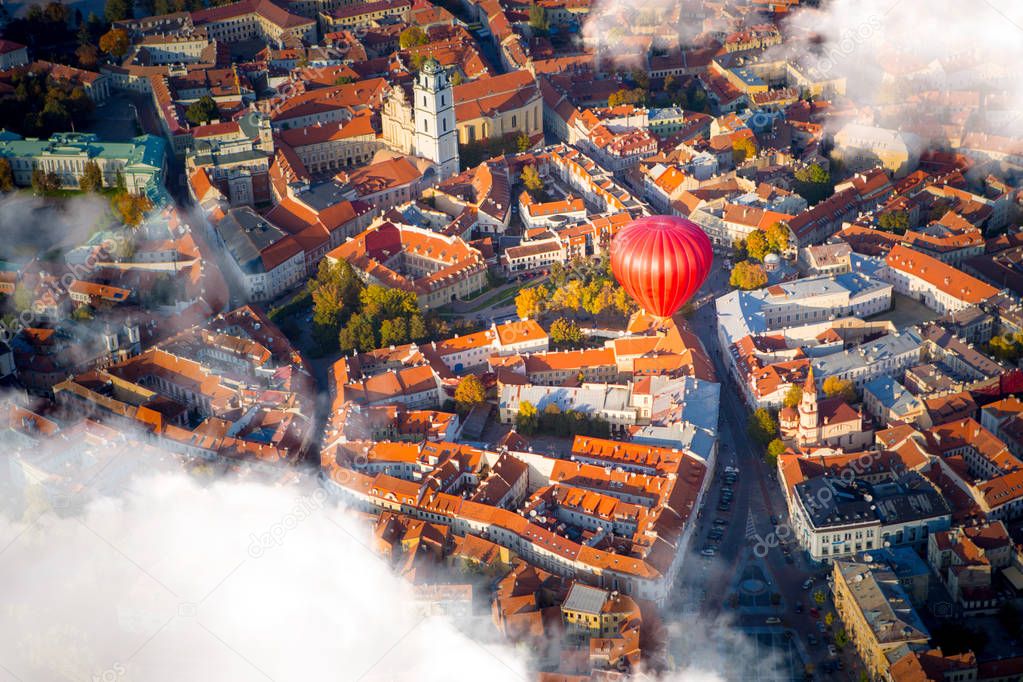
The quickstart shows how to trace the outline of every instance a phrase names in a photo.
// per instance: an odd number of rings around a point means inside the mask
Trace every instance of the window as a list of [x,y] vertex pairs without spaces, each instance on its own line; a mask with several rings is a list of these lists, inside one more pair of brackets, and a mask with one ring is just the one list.
[[517,124],[517,119],[516,115],[512,115],[511,120],[511,126],[514,128]]

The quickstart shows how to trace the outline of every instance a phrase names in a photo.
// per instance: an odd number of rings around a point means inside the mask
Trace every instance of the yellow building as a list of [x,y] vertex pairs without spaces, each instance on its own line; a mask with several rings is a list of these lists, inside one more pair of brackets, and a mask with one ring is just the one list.
[[639,607],[633,599],[616,591],[610,592],[574,581],[561,607],[563,621],[569,633],[584,635],[591,637],[606,638],[618,636],[624,624],[641,617]]
[[[455,121],[459,145],[524,133],[532,138],[543,133],[543,104],[540,91],[531,73],[525,69],[478,79],[453,87]],[[422,101],[413,102],[414,94],[398,86],[392,89],[382,111],[381,121],[383,138],[390,147],[403,153],[411,153],[415,145],[415,118],[423,115],[417,107],[421,107]]]
[[904,646],[916,650],[927,650],[930,636],[911,603],[908,595],[899,583],[897,576],[886,565],[834,561],[834,602],[850,644],[855,647],[871,679],[882,679],[892,665],[888,655]]

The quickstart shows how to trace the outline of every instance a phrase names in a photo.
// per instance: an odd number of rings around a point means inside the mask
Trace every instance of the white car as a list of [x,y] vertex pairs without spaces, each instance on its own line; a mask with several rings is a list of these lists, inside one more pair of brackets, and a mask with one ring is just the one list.
[[828,647],[828,652],[829,656],[833,657],[837,657],[838,653],[837,649],[836,649],[835,645],[831,644]]
[[715,555],[715,550],[711,548],[706,548],[702,550],[701,549],[701,554],[706,557],[711,557]]
[[809,590],[812,586],[813,582],[812,578],[808,578],[802,585],[802,589],[805,590]]
[[781,623],[781,619],[779,617],[773,616],[772,617],[768,617],[765,621],[766,624],[771,625],[779,624]]

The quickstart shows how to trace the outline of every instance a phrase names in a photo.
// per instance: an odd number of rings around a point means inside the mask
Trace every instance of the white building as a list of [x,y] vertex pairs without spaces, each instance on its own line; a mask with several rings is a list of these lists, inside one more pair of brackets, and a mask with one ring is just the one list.
[[448,73],[434,60],[430,59],[425,62],[415,82],[413,93],[416,129],[415,146],[415,153],[432,161],[437,165],[440,179],[445,179],[459,172],[458,143],[454,104],[453,90]]

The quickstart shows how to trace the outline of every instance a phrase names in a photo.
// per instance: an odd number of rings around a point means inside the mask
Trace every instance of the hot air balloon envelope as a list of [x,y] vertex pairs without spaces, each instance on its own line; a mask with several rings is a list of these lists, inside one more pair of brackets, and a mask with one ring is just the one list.
[[611,241],[610,254],[612,271],[621,285],[647,313],[660,317],[671,316],[692,297],[706,279],[712,265],[713,255],[710,239],[694,222],[675,216],[651,216],[637,219],[620,230]]

